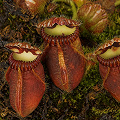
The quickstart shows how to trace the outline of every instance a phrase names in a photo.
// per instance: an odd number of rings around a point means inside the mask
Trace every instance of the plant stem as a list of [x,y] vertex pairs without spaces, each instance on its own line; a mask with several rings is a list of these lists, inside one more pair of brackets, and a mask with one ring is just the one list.
[[116,6],[120,5],[120,0],[116,0],[115,5]]
[[73,13],[72,19],[75,20],[77,19],[77,10],[75,5],[73,1],[71,0],[54,0],[51,2],[65,2],[69,4],[70,4],[71,8],[71,9]]
[[71,0],[70,3],[70,4],[72,8],[73,15],[72,18],[73,20],[77,19],[77,10],[75,5],[73,1]]

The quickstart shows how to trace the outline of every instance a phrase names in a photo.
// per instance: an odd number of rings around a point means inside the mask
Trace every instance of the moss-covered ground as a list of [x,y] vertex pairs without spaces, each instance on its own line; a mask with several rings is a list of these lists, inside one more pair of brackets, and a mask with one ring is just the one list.
[[[70,93],[65,92],[56,87],[52,82],[49,76],[46,65],[43,63],[44,68],[45,72],[46,82],[46,90],[44,95],[41,101],[36,110],[26,117],[22,119],[12,108],[9,101],[9,87],[7,82],[5,78],[5,74],[9,65],[8,60],[9,55],[11,52],[3,46],[7,43],[18,41],[22,42],[25,41],[30,43],[39,47],[43,42],[40,36],[35,29],[34,25],[40,20],[44,20],[45,18],[49,18],[56,15],[58,16],[63,15],[68,17],[72,15],[71,10],[69,5],[61,1],[54,12],[48,13],[46,8],[44,14],[40,15],[33,16],[25,12],[18,8],[17,9],[11,0],[4,0],[4,2],[0,0],[0,120],[120,120],[120,103],[113,98],[110,93],[105,90],[102,85],[102,80],[99,71],[99,64],[97,63],[93,66],[87,71],[78,87],[76,88]],[[116,36],[120,36],[120,6],[117,6],[112,14],[109,14],[109,24],[105,30],[101,34],[97,35],[82,33],[80,35],[81,40],[83,48],[85,54],[93,52],[98,46],[106,41],[111,39]]]

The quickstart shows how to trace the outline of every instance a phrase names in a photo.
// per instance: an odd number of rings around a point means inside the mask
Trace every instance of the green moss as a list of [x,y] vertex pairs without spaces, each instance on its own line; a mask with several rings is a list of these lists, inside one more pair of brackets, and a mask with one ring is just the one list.
[[53,11],[48,13],[47,9],[45,9],[45,13],[47,14],[42,15],[41,19],[42,18],[45,18],[43,20],[47,18],[49,18],[53,16],[60,17],[60,16],[64,16],[70,18],[72,18],[73,14],[73,12],[72,12],[70,4],[66,2],[57,2],[57,8]]

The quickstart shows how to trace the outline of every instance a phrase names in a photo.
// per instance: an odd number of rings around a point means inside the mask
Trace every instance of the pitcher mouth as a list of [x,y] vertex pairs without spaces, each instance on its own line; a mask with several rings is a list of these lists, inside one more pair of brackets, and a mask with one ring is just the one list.
[[70,44],[70,43],[75,41],[79,35],[79,25],[81,24],[73,20],[62,17],[57,17],[59,18],[53,17],[55,18],[51,18],[40,23],[37,27],[41,29],[41,31],[40,32],[43,39],[46,43],[50,43],[52,46],[56,45],[57,41],[58,41],[60,45],[69,44]]
[[41,54],[42,53],[38,48],[34,47],[33,47],[29,44],[25,43],[21,43],[17,42],[18,43],[10,43],[5,46],[6,47],[10,49],[12,51],[13,51],[10,56],[9,58],[9,62],[11,67],[12,68],[17,70],[18,68],[19,66],[22,71],[26,71],[30,70],[34,68],[39,64],[41,57],[40,53]]
[[98,48],[95,53],[96,53],[98,61],[105,66],[112,67],[116,67],[120,65],[120,38],[115,38],[107,42]]
[[45,28],[42,28],[41,31],[41,35],[43,39],[46,43],[50,43],[52,46],[56,45],[57,41],[58,41],[60,45],[70,44],[71,43],[75,41],[79,35],[79,28],[77,27],[75,27],[75,31],[72,33],[68,35],[65,35],[63,32],[62,35],[51,35],[47,33],[46,34]]

